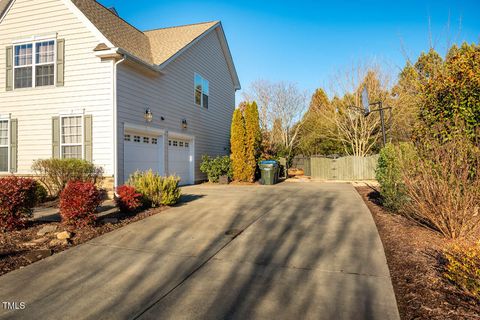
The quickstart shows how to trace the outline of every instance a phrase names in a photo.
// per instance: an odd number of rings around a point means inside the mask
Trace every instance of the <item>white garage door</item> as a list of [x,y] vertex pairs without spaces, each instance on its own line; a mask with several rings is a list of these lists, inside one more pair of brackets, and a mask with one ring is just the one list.
[[124,177],[126,182],[131,174],[138,170],[143,171],[151,169],[155,172],[157,172],[162,175],[164,174],[163,153],[163,139],[159,136],[155,136],[133,133],[126,133],[124,139]]
[[178,139],[172,138],[169,139],[168,154],[168,168],[169,174],[179,176],[181,180],[180,184],[183,185],[188,184],[192,184],[193,182],[191,178],[191,163],[192,159],[191,154],[191,149],[192,147],[189,141]]

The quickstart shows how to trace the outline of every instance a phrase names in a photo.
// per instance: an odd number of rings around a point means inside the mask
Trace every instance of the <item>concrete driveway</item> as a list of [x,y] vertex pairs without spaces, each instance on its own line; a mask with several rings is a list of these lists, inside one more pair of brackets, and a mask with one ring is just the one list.
[[395,298],[382,245],[373,220],[362,200],[351,185],[327,183],[284,183],[274,186],[194,186],[184,188],[186,202],[163,213],[114,231],[87,243],[0,277],[0,301],[25,302],[26,309],[14,311],[0,310],[0,318],[47,319],[319,319],[399,319]]

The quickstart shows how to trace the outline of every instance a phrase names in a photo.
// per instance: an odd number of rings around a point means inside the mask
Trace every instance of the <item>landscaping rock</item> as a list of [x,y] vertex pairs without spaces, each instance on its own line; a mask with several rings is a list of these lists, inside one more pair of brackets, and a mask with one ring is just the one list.
[[38,237],[39,236],[43,236],[47,234],[48,233],[52,233],[56,231],[57,227],[56,225],[47,225],[43,227],[37,232]]
[[37,238],[39,239],[32,240],[32,242],[38,244],[42,244],[48,241],[49,239],[50,238],[43,237],[41,238]]
[[50,241],[49,245],[50,247],[61,246],[65,246],[69,244],[68,240],[66,239],[52,239],[54,240]]
[[60,232],[56,234],[57,239],[62,240],[70,239],[72,237],[72,233],[68,231],[62,231],[64,232]]
[[32,263],[45,258],[52,255],[52,250],[48,249],[44,250],[37,250],[27,253],[24,257],[25,259],[31,263]]
[[105,224],[109,223],[114,224],[118,223],[120,221],[116,218],[105,218],[101,220],[103,221],[102,222]]

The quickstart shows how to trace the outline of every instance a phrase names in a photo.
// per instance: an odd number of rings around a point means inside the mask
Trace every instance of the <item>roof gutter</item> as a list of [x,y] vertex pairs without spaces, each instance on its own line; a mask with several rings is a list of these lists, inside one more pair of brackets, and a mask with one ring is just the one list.
[[96,56],[103,59],[112,59],[112,58],[124,60],[124,62],[130,61],[131,62],[156,73],[163,73],[157,65],[152,64],[148,63],[132,54],[123,49],[118,47],[109,48],[102,50],[96,50],[95,53]]
[[159,67],[156,65],[148,63],[132,54],[128,52],[121,48],[117,48],[116,52],[124,56],[126,60],[128,60],[140,65],[150,70],[158,73],[162,73]]

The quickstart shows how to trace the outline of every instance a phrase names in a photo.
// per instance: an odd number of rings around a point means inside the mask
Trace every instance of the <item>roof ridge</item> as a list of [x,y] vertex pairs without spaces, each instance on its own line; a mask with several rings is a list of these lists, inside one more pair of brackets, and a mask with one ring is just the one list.
[[118,14],[117,16],[115,13],[114,13],[108,8],[98,1],[96,0],[92,0],[98,4],[111,14],[117,18],[121,20],[129,25],[141,33],[145,33],[139,29],[132,24],[127,21]]
[[213,20],[211,21],[201,22],[188,24],[175,26],[164,27],[152,29],[141,31],[144,33],[156,31],[168,29],[172,29],[186,27],[198,25],[214,23],[218,23],[221,21],[217,20]]

